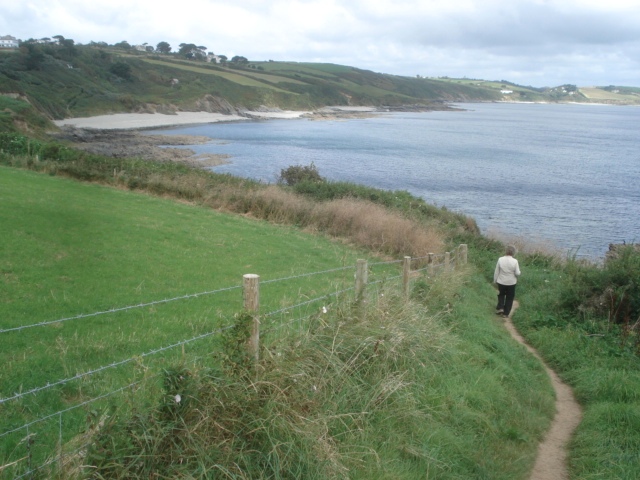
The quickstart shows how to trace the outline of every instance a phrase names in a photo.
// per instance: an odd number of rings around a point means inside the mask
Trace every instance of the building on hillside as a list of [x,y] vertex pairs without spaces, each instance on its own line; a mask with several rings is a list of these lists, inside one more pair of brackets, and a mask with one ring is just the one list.
[[19,40],[12,36],[8,35],[4,36],[0,36],[0,48],[18,48],[19,46]]
[[205,58],[206,61],[209,62],[217,63],[221,63],[221,57],[210,52],[209,52]]

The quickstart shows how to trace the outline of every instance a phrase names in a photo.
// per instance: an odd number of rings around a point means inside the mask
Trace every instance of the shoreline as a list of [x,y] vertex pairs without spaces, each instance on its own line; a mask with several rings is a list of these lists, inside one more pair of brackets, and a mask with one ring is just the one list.
[[60,131],[52,134],[54,138],[70,142],[77,148],[89,153],[118,158],[140,158],[144,160],[169,161],[183,163],[195,168],[209,168],[229,163],[230,155],[216,154],[197,154],[187,145],[199,145],[209,143],[213,139],[203,136],[150,134],[143,131],[206,124],[291,119],[328,120],[367,118],[383,113],[374,107],[326,107],[317,111],[283,111],[279,110],[245,111],[242,115],[205,112],[177,112],[173,114],[151,113],[123,113],[64,119],[53,121]]
[[375,107],[338,107],[327,107],[314,111],[284,111],[280,110],[260,111],[243,111],[242,115],[207,112],[177,112],[173,114],[151,113],[120,113],[87,117],[78,117],[52,121],[56,126],[63,129],[68,128],[97,131],[122,131],[167,128],[183,126],[233,122],[269,120],[296,119],[305,119],[314,120],[319,119],[362,118],[389,112],[389,110],[381,110]]
[[72,128],[86,130],[109,131],[123,131],[167,128],[192,125],[198,125],[228,122],[294,119],[321,120],[331,120],[368,118],[386,113],[403,112],[425,112],[446,110],[451,111],[458,111],[462,109],[449,104],[435,105],[407,105],[400,107],[388,106],[384,107],[364,106],[328,106],[315,110],[298,111],[263,108],[265,109],[243,111],[239,114],[199,111],[178,111],[172,114],[156,113],[120,113],[56,120],[52,122],[59,128]]

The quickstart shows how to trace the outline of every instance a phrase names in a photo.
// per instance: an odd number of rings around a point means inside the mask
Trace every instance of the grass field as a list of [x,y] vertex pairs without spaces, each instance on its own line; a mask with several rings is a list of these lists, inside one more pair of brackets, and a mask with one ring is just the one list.
[[305,83],[267,74],[263,74],[249,72],[246,74],[239,74],[232,71],[226,71],[215,69],[204,68],[187,64],[183,65],[175,62],[165,62],[147,58],[142,59],[147,63],[160,66],[178,69],[200,74],[211,75],[217,76],[238,84],[244,86],[273,89],[272,90],[284,93],[294,93],[283,89],[278,88],[266,82],[270,82],[275,83],[284,82],[304,84]]
[[[3,226],[0,267],[3,285],[0,295],[1,330],[240,285],[244,273],[258,273],[265,281],[356,264],[358,252],[338,243],[300,233],[296,229],[272,226],[263,222],[222,214],[185,204],[3,167],[0,171],[0,222]],[[2,333],[1,397],[27,390],[209,332],[242,309],[242,292],[237,290],[142,308]],[[345,280],[352,287],[353,269],[263,286],[262,305],[265,312],[334,292]],[[111,388],[115,380],[104,380],[105,385],[87,390],[81,383],[45,393],[50,409],[59,408],[73,398]],[[3,427],[31,419],[22,401],[18,413],[12,408],[3,413]],[[43,399],[41,394],[24,399],[26,404],[39,405]],[[119,371],[116,383],[132,373]]]
[[636,94],[628,95],[617,93],[611,92],[600,88],[590,87],[580,87],[579,91],[587,97],[592,100],[610,101],[623,102],[627,102],[640,101],[640,95]]

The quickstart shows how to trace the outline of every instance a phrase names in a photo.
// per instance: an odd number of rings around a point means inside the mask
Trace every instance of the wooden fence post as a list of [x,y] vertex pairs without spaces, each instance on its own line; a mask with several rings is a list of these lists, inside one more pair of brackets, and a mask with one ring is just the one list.
[[403,263],[403,291],[406,298],[408,298],[409,294],[410,279],[411,265],[411,256],[405,256]]
[[444,268],[446,272],[450,272],[451,270],[451,257],[450,252],[445,252],[444,267]]
[[460,258],[460,264],[462,265],[466,265],[468,261],[468,245],[466,244],[460,244],[459,248],[459,252],[458,254]]
[[432,253],[428,253],[428,275],[429,277],[433,277],[435,272],[434,261],[434,254]]
[[359,302],[363,301],[365,290],[368,280],[368,264],[367,260],[359,259],[357,261],[356,274],[355,285],[355,289],[356,301]]
[[253,320],[251,335],[248,341],[248,346],[249,354],[254,358],[256,362],[259,360],[259,326],[260,324],[258,315],[259,307],[259,275],[253,274],[245,274],[243,277],[243,289],[244,309],[252,314]]

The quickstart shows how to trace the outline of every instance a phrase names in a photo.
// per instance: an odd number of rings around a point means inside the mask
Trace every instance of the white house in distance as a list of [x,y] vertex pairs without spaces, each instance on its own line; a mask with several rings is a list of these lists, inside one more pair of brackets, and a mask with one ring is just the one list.
[[212,53],[213,52],[209,52],[205,58],[206,61],[209,62],[217,63],[221,63],[221,57]]
[[18,48],[19,46],[19,40],[12,36],[8,35],[4,36],[0,36],[0,48]]

